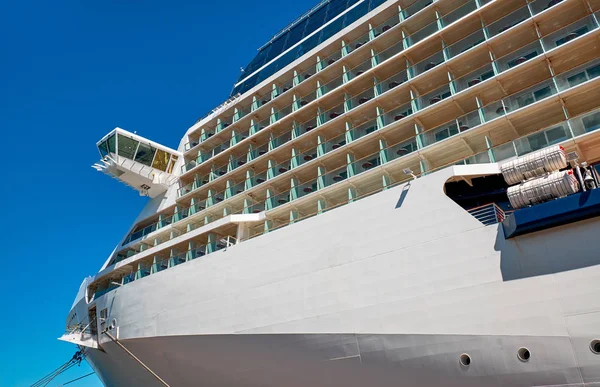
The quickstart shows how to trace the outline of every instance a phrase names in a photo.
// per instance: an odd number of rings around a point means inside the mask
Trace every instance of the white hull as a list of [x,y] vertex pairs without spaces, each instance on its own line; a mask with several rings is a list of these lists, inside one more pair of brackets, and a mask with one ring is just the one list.
[[[586,380],[598,380],[598,369],[592,365],[578,366],[570,337],[413,335],[381,335],[324,334],[320,335],[231,335],[162,337],[122,341],[125,345],[172,386],[284,386],[295,387],[318,386],[484,386],[541,386],[560,385],[579,386],[600,385]],[[109,344],[106,348],[107,354],[94,350],[87,357],[107,386],[160,386],[156,380],[114,345]],[[520,362],[513,351],[524,343],[536,356],[527,363]],[[464,350],[472,354],[474,361],[468,369],[460,365],[457,354]]]
[[[600,382],[600,356],[590,351],[590,342],[600,336],[600,255],[594,242],[600,231],[600,220],[593,219],[506,240],[499,225],[484,226],[442,193],[443,184],[453,173],[452,167],[303,221],[120,287],[95,301],[98,311],[108,308],[108,321],[116,320],[114,332],[122,343],[172,386],[274,386],[523,385],[592,385]],[[106,353],[90,348],[87,358],[107,386],[149,386],[156,381],[102,333],[99,340]],[[532,357],[525,363],[516,358],[519,347],[529,348]],[[458,360],[464,352],[471,357],[471,364],[464,368]],[[83,315],[88,311],[84,298],[75,307]]]

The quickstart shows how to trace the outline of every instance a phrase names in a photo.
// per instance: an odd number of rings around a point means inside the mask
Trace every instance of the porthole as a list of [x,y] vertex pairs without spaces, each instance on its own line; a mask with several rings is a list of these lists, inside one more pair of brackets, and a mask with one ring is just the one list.
[[518,359],[522,361],[522,362],[526,362],[530,360],[531,355],[530,351],[526,348],[524,347],[520,347],[517,353]]
[[468,367],[471,363],[471,359],[469,355],[467,354],[461,354],[459,359],[460,361],[461,366],[466,367]]
[[600,354],[600,339],[594,339],[590,344],[590,350],[595,354]]

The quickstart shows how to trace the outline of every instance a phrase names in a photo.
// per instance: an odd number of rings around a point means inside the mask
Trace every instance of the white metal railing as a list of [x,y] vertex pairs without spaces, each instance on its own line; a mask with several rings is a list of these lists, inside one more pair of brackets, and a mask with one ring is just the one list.
[[498,206],[494,203],[489,203],[484,205],[473,208],[467,210],[470,214],[486,226],[495,224],[500,223],[506,218],[506,213]]
[[79,323],[75,325],[69,326],[67,326],[65,330],[65,334],[85,334],[83,333],[91,334],[91,327],[90,327],[92,323],[91,322],[86,325],[82,324],[84,323]]

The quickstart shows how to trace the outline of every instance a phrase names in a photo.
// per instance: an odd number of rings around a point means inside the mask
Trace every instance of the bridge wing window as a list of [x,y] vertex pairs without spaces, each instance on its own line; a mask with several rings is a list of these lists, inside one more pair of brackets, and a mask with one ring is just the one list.
[[133,160],[139,143],[138,141],[127,137],[120,134],[118,134],[118,155],[128,158]]
[[116,138],[114,134],[110,136],[107,141],[109,153],[115,153],[116,151]]
[[140,143],[135,157],[135,161],[143,164],[149,166],[151,165],[153,159],[156,152],[156,149],[148,145],[141,143]]
[[170,158],[170,154],[162,150],[158,149],[156,152],[156,156],[152,164],[152,167],[163,171],[166,171]]
[[110,153],[115,153],[115,136],[114,134],[109,137],[109,138],[98,145],[98,148],[101,154],[101,158],[106,156]]
[[108,155],[108,146],[107,141],[105,141],[99,144],[98,146],[99,152],[100,150],[101,157],[104,157]]

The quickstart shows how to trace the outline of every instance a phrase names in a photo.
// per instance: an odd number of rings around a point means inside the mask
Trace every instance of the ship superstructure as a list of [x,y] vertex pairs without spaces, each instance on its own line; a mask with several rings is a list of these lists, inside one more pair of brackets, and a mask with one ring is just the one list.
[[489,385],[589,385],[600,382],[600,294],[594,285],[600,278],[600,255],[594,245],[566,242],[591,238],[599,231],[600,195],[596,165],[600,160],[600,0],[399,0],[333,0],[321,2],[263,45],[235,84],[230,98],[189,128],[176,151],[119,128],[97,142],[102,159],[93,167],[127,184],[151,200],[99,272],[84,281],[69,317],[67,340],[89,348],[88,358],[106,385],[148,385],[156,382],[144,369],[130,360],[103,331],[120,340],[172,385],[223,385],[324,386],[424,384]]

